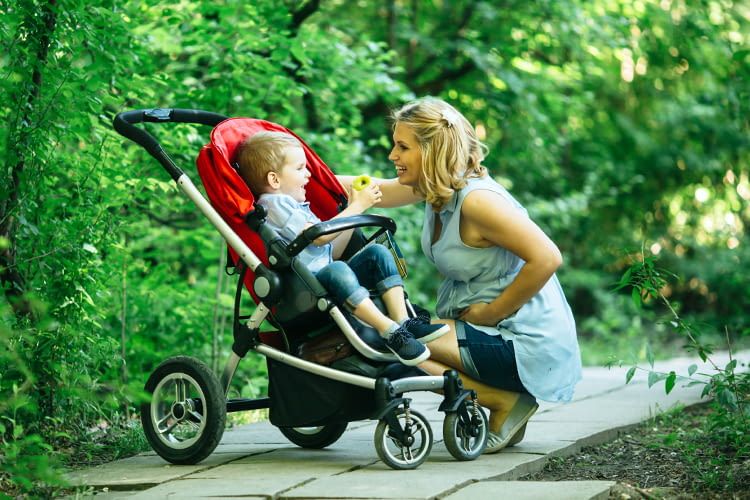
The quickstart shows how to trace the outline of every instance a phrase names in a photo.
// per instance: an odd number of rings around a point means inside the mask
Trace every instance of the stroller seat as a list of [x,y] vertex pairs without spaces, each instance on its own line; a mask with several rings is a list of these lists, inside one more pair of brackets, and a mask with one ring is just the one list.
[[[278,299],[272,307],[269,319],[284,335],[286,345],[292,347],[302,342],[307,333],[324,329],[332,321],[327,308],[320,308],[320,300],[328,297],[327,293],[312,275],[293,259],[288,264],[270,263],[269,250],[277,236],[270,228],[265,228],[263,215],[257,213],[254,196],[238,173],[234,159],[235,153],[242,141],[260,131],[274,131],[287,133],[296,138],[303,147],[311,177],[306,187],[307,199],[314,214],[323,221],[327,221],[339,213],[346,205],[348,198],[345,190],[325,163],[301,138],[283,126],[263,120],[247,118],[230,118],[217,125],[211,133],[210,142],[200,150],[197,160],[198,171],[209,199],[214,207],[264,264],[278,275],[281,285]],[[342,310],[343,321],[338,323],[340,328],[357,350],[369,360],[392,362],[397,358],[386,349],[383,341],[377,331]],[[256,303],[262,302],[256,291],[256,274],[248,269],[243,281]],[[353,237],[345,254],[352,254],[365,243],[360,232],[358,237]],[[232,265],[240,265],[239,255],[229,246],[229,256]],[[379,299],[372,297],[378,305]]]

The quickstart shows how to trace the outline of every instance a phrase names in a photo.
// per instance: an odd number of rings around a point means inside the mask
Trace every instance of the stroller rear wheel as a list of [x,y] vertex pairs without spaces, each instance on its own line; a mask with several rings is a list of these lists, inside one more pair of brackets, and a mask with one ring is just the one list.
[[481,455],[486,447],[488,435],[488,423],[487,416],[481,408],[473,405],[470,401],[464,401],[457,411],[446,414],[443,425],[443,437],[446,448],[455,459],[462,461],[474,460]]
[[375,437],[375,447],[379,458],[391,468],[399,470],[415,469],[425,461],[431,450],[433,439],[432,431],[429,423],[425,417],[416,411],[399,408],[395,413],[395,417],[400,427],[400,433],[398,429],[391,429],[387,419],[380,420],[376,428]]
[[164,459],[175,464],[196,464],[208,456],[218,444],[223,433],[226,419],[226,401],[218,379],[206,365],[197,359],[185,356],[179,356],[168,359],[160,364],[148,379],[144,389],[152,395],[149,401],[141,405],[141,419],[145,435],[152,448]]
[[293,443],[301,447],[306,448],[320,449],[329,446],[338,440],[347,428],[347,422],[341,423],[333,423],[321,426],[313,427],[278,427],[282,434],[286,437]]

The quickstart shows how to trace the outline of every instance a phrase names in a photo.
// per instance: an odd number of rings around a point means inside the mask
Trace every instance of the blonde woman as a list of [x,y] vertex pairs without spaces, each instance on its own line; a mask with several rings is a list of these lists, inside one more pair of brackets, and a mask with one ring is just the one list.
[[[437,315],[452,328],[448,333],[430,344],[431,357],[419,366],[435,376],[450,368],[459,371],[465,387],[477,391],[480,403],[490,411],[488,453],[495,453],[522,440],[527,422],[538,408],[537,399],[549,401],[569,401],[581,376],[581,364],[574,319],[555,273],[563,261],[558,248],[528,216],[526,210],[501,186],[490,177],[482,163],[487,150],[466,118],[449,104],[439,99],[428,97],[407,104],[393,113],[393,148],[389,156],[396,169],[396,179],[375,179],[382,192],[381,208],[426,201],[421,243],[423,252],[444,278],[438,290]],[[350,188],[352,178],[341,176],[340,181]]]

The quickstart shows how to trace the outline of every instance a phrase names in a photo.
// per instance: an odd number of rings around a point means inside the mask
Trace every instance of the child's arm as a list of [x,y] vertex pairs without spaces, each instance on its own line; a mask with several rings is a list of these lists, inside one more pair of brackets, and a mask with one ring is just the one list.
[[[382,195],[380,188],[377,184],[373,183],[364,188],[360,191],[352,190],[350,200],[348,207],[335,216],[331,220],[343,217],[358,215],[381,201]],[[334,247],[334,259],[342,254],[351,236],[351,230],[340,232],[321,236],[314,240],[313,243],[320,246],[329,243],[333,243]],[[340,236],[341,242],[338,241]]]

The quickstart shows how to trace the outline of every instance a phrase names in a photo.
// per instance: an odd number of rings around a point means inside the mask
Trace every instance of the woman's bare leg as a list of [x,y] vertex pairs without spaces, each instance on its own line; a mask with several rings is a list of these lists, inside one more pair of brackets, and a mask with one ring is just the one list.
[[490,411],[489,424],[490,431],[497,433],[520,396],[518,393],[491,387],[470,377],[464,373],[464,369],[460,356],[455,330],[455,322],[451,320],[437,320],[441,323],[448,324],[451,329],[448,333],[430,343],[431,358],[418,366],[433,375],[442,375],[445,370],[456,369],[463,383],[464,388],[476,391],[479,403]]

